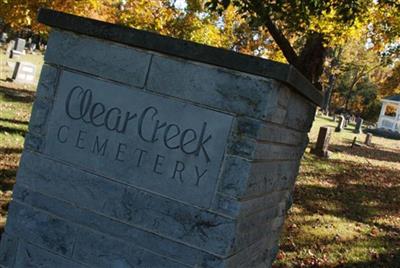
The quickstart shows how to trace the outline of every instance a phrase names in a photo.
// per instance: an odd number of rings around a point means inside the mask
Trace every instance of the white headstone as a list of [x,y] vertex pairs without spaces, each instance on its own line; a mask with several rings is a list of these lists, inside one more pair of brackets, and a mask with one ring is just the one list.
[[15,82],[22,83],[27,83],[32,84],[34,81],[36,71],[36,67],[34,64],[27,62],[17,62],[15,66],[14,72],[12,77]]
[[1,35],[0,40],[0,42],[5,43],[7,42],[8,37],[7,33],[3,32]]
[[16,50],[20,52],[23,52],[25,48],[26,42],[26,40],[21,38],[17,38],[15,44],[14,50]]

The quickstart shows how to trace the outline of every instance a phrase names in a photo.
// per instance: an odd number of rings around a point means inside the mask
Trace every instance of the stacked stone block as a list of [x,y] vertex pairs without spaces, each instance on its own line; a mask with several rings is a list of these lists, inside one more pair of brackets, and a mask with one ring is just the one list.
[[[301,158],[308,141],[307,135],[313,120],[315,104],[286,82],[277,79],[195,61],[180,57],[75,33],[58,26],[51,34],[23,153],[5,232],[1,241],[0,264],[6,267],[123,267],[270,267],[278,249],[278,240],[286,212],[291,204],[293,189]],[[223,159],[216,179],[215,193],[211,196],[194,196],[195,201],[209,198],[212,202],[192,202],[182,198],[167,196],[85,167],[85,163],[78,164],[60,159],[50,145],[49,126],[60,78],[64,73],[73,73],[127,87],[132,90],[192,105],[228,115],[233,119],[224,149]],[[298,85],[304,85],[303,77],[297,75]],[[283,67],[276,62],[277,69]],[[73,20],[73,16],[63,15]]]

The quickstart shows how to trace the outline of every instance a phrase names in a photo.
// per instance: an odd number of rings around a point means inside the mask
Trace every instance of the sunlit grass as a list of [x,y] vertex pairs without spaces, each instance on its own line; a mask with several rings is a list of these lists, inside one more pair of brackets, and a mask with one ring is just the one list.
[[28,128],[28,123],[32,105],[31,101],[26,99],[26,95],[22,97],[17,94],[8,95],[4,93],[4,91],[0,86],[0,183],[0,230],[3,229],[6,221],[8,204],[11,199],[11,190],[15,182],[15,178],[24,141],[24,136]]
[[[364,146],[351,148],[349,141],[356,135],[358,140],[364,139],[364,134],[354,134],[350,128],[339,133],[334,132],[331,141],[331,150],[330,159],[321,159],[306,152],[303,158],[300,173],[297,179],[293,205],[289,212],[281,239],[281,248],[274,266],[283,267],[400,267],[400,142],[374,137],[374,148]],[[336,126],[335,122],[325,118],[317,117],[310,135],[311,141],[315,142],[320,126],[327,125]]]

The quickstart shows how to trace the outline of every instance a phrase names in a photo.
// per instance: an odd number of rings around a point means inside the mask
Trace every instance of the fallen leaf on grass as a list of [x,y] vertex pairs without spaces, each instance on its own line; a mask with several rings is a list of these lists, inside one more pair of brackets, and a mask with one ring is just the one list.
[[374,237],[378,236],[378,235],[380,232],[378,228],[376,227],[374,227],[371,229],[370,236]]
[[281,260],[285,258],[286,256],[285,252],[281,251],[279,251],[276,257],[277,260]]

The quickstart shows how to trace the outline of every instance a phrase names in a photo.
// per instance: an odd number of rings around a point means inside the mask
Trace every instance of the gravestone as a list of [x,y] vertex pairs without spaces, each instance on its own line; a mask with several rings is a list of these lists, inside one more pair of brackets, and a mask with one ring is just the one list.
[[26,40],[21,38],[17,38],[15,42],[14,50],[15,50],[22,53],[24,51],[26,43]]
[[37,44],[36,43],[32,43],[29,45],[29,49],[30,53],[34,53],[35,49],[36,51]]
[[360,117],[356,117],[355,121],[356,123],[355,130],[354,128],[354,133],[360,134],[361,132],[362,134],[362,129],[363,119]]
[[360,146],[357,142],[357,137],[356,135],[353,139],[353,140],[351,144],[351,148],[354,148],[356,146]]
[[365,143],[367,146],[371,146],[372,144],[372,139],[373,135],[372,133],[368,133],[366,134]]
[[15,44],[13,49],[12,49],[10,54],[10,58],[17,58],[24,54],[25,54],[25,50],[26,40],[21,38],[17,38],[15,41]]
[[20,83],[26,83],[30,84],[34,83],[35,75],[36,71],[36,67],[34,64],[27,62],[16,62],[12,78],[15,82]]
[[344,121],[343,122],[343,126],[344,128],[348,127],[349,121],[349,119],[345,117]]
[[353,115],[351,115],[349,121],[351,123],[355,123],[356,122],[356,118],[358,118]]
[[320,157],[324,157],[326,158],[329,156],[328,153],[329,142],[330,140],[332,129],[329,127],[320,127],[319,133],[318,135],[317,142],[315,146],[310,152]]
[[344,127],[344,125],[345,119],[343,115],[340,115],[339,118],[338,124],[336,128],[335,127],[335,132],[341,132]]
[[10,56],[11,54],[11,52],[15,45],[15,41],[13,40],[12,40],[8,43],[6,51],[6,55]]
[[1,34],[0,41],[2,43],[6,43],[8,39],[8,34],[4,32]]
[[278,250],[278,242],[286,211],[290,207],[292,192],[302,156],[308,142],[307,133],[310,129],[316,106],[322,103],[322,95],[292,66],[167,37],[44,9],[39,12],[39,21],[52,27],[39,84],[5,230],[0,246],[0,264],[6,267],[249,267],[270,266]]

